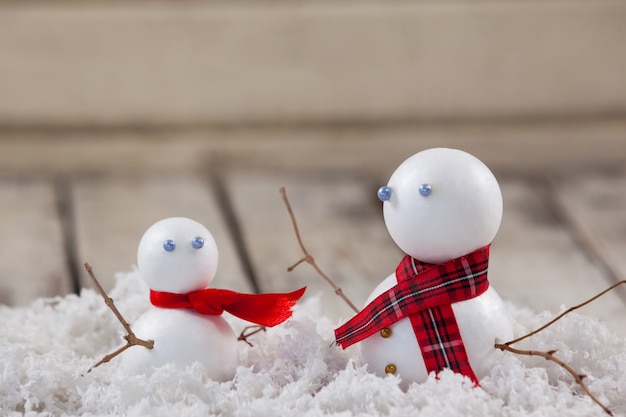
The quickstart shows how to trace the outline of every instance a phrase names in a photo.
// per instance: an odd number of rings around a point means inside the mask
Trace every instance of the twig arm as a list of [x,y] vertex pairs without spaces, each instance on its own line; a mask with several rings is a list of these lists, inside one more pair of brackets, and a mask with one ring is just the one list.
[[541,327],[523,336],[513,340],[505,343],[505,345],[509,346],[513,344],[517,343],[538,333],[547,328],[562,318],[566,315],[574,311],[583,307],[599,298],[609,292],[621,285],[626,284],[626,280],[622,280],[614,284],[605,290],[601,292],[589,299],[575,306],[571,307],[556,317],[552,320]]
[[123,352],[127,349],[131,347],[131,345],[130,344],[126,344],[117,350],[111,353],[106,355],[99,361],[93,365],[88,369],[87,373],[89,373],[95,368],[105,363],[109,362],[109,361]]
[[511,347],[507,344],[495,344],[494,347],[503,351],[508,351],[515,354],[530,356],[537,356],[542,357],[559,365],[569,373],[581,387],[586,394],[609,415],[613,415],[612,411],[600,402],[590,391],[583,380],[586,376],[575,371],[571,366],[554,356],[555,350],[548,351],[522,350]]
[[89,263],[85,262],[84,266],[86,270],[93,282],[97,290],[103,298],[106,304],[112,311],[129,335],[133,334],[129,324],[123,317],[115,305],[113,299],[108,296],[95,276],[93,272],[92,268]]
[[347,303],[350,308],[357,313],[359,312],[358,308],[354,305],[344,293],[342,289],[336,285],[334,281],[321,270],[310,253],[306,249],[302,240],[297,222],[292,208],[287,196],[285,187],[281,187],[279,191],[281,195],[289,214],[298,243],[304,255],[301,259],[287,269],[290,272],[294,270],[298,265],[305,262],[311,265],[315,270],[333,289],[335,293]]
[[152,350],[154,346],[154,341],[150,340],[144,340],[137,337],[132,330],[131,327],[116,307],[113,300],[104,290],[93,272],[92,268],[87,262],[83,265],[91,278],[97,290],[103,298],[106,304],[111,310],[128,334],[123,337],[127,343],[125,345],[113,352],[104,356],[101,360],[89,368],[88,372],[104,363],[106,363],[123,352],[130,347],[138,345]]
[[540,356],[558,364],[573,376],[576,381],[593,401],[597,404],[609,415],[614,414],[596,398],[589,390],[583,381],[584,375],[578,373],[567,364],[554,356],[555,350],[547,351],[548,352],[529,350],[519,350],[510,346],[515,344],[532,336],[537,334],[550,326],[568,314],[578,309],[583,307],[592,302],[621,285],[626,284],[626,279],[618,282],[587,300],[575,306],[571,307],[544,325],[533,331],[521,337],[502,344],[498,343],[494,344],[494,348],[517,354],[531,356]]
[[250,347],[254,347],[252,343],[248,341],[248,338],[262,331],[264,332],[266,331],[266,327],[261,325],[251,325],[244,327],[244,328],[240,334],[237,339],[238,341],[242,341],[249,345]]

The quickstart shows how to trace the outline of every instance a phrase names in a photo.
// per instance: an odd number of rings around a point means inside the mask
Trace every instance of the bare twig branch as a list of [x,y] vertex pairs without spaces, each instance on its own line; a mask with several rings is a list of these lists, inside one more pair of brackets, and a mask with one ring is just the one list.
[[494,347],[503,351],[508,351],[519,355],[536,356],[542,357],[559,365],[574,377],[575,381],[579,384],[586,394],[609,415],[613,415],[612,411],[600,402],[590,391],[583,380],[587,376],[585,375],[577,373],[571,366],[554,356],[555,350],[551,350],[546,352],[542,351],[526,350],[521,350],[510,347],[509,344],[499,344],[495,343]]
[[266,331],[266,327],[261,325],[251,325],[244,327],[244,328],[241,333],[238,337],[237,340],[239,341],[243,341],[251,347],[255,347],[252,343],[247,340],[249,337],[254,335],[262,331]]
[[131,346],[130,344],[126,344],[117,350],[111,353],[106,355],[99,361],[90,367],[87,372],[89,373],[95,368],[103,364],[108,362],[115,357],[123,352]]
[[504,343],[508,346],[519,342],[538,333],[543,330],[547,328],[559,320],[566,315],[594,301],[617,287],[621,285],[626,284],[626,280],[623,280],[614,284],[605,290],[601,292],[589,299],[575,306],[571,307],[562,313],[546,324],[539,328],[523,336],[511,341]]
[[106,355],[99,361],[91,367],[89,368],[88,372],[104,363],[108,362],[112,359],[117,356],[130,347],[138,345],[150,349],[154,348],[154,341],[150,340],[144,340],[139,338],[135,335],[127,321],[123,317],[115,305],[113,299],[108,296],[93,273],[92,267],[87,262],[83,265],[91,278],[97,290],[103,298],[107,306],[111,309],[128,334],[123,337],[126,341],[128,343],[112,353]]
[[359,311],[355,305],[350,301],[341,288],[336,285],[334,281],[323,272],[316,263],[312,255],[308,252],[303,243],[295,217],[291,206],[286,194],[286,190],[285,187],[281,187],[279,191],[289,213],[296,237],[299,245],[305,256],[288,268],[289,272],[293,271],[297,266],[304,262],[310,264],[315,270],[334,290],[335,294],[342,298],[357,314]]
[[570,366],[554,356],[555,350],[551,350],[546,352],[529,350],[518,350],[510,346],[539,333],[553,324],[568,314],[594,301],[617,287],[621,285],[626,284],[626,280],[618,282],[584,302],[570,308],[565,311],[546,324],[535,330],[523,336],[508,342],[502,344],[498,343],[494,344],[494,347],[503,351],[508,351],[517,354],[531,356],[539,356],[558,364],[574,377],[575,381],[580,385],[587,395],[609,415],[614,414],[605,406],[591,393],[586,385],[583,381],[584,375],[578,373]]

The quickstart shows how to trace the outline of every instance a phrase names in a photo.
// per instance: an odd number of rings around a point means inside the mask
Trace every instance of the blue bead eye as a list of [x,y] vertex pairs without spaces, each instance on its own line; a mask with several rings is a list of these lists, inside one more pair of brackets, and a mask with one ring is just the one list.
[[168,239],[163,244],[163,249],[168,252],[171,252],[175,250],[176,244],[174,240]]
[[195,249],[201,249],[204,245],[204,239],[200,237],[194,237],[191,242],[192,247]]
[[424,183],[419,186],[419,191],[420,195],[425,196],[423,197],[429,196],[432,192],[432,188],[430,184]]
[[384,202],[384,201],[388,201],[390,198],[392,193],[392,189],[387,186],[383,186],[378,189],[377,195],[380,200]]

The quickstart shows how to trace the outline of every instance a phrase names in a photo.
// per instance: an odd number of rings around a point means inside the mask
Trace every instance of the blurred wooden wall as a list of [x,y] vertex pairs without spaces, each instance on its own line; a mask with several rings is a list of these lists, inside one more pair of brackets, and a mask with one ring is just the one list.
[[432,146],[457,146],[479,154],[492,165],[510,169],[597,166],[626,162],[626,0],[474,1],[339,2],[289,1],[237,2],[0,2],[0,173],[123,171],[204,167],[211,158],[224,161],[224,155],[244,165],[362,167],[377,152],[383,164],[395,164],[410,149]]

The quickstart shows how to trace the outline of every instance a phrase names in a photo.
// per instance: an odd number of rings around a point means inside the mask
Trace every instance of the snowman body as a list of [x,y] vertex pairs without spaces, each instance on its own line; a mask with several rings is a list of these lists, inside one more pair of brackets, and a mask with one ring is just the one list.
[[[379,190],[379,197],[383,202],[385,223],[391,237],[404,252],[415,259],[428,264],[439,264],[461,257],[490,244],[499,228],[502,214],[502,197],[495,177],[483,163],[471,155],[455,149],[435,148],[417,153],[402,163],[391,176],[387,185]],[[513,338],[513,324],[496,290],[490,285],[486,291],[475,297],[451,304],[470,365],[478,379],[486,375],[500,354],[493,346],[496,339],[509,340]],[[428,375],[419,344],[409,318],[405,317],[360,342],[361,357],[371,371],[382,376],[388,373],[398,374],[405,388],[412,382],[424,382]],[[398,283],[394,272],[383,280],[370,296],[365,305]],[[412,279],[420,279],[418,274]]]
[[[153,349],[135,347],[126,351],[122,357],[122,366],[131,373],[149,373],[155,368],[168,363],[185,366],[198,362],[204,365],[209,376],[216,381],[232,380],[238,363],[237,339],[232,329],[220,315],[203,315],[189,309],[153,307],[140,317],[133,327],[136,336],[142,339],[154,341]],[[151,290],[176,294],[184,294],[206,288],[212,281],[216,273],[218,256],[217,246],[212,235],[203,225],[188,218],[176,217],[161,220],[150,227],[143,236],[139,244],[137,258],[139,272]]]
[[[506,310],[500,297],[492,285],[486,292],[475,298],[455,303],[452,306],[471,365],[478,378],[486,376],[491,368],[498,359],[499,353],[493,346],[496,339],[510,340],[513,338],[512,327]],[[424,382],[429,375],[422,358],[422,354],[409,319],[403,319],[389,326],[390,334],[383,338],[379,333],[361,341],[361,356],[371,371],[381,376],[385,375],[390,364],[394,365],[405,389],[412,382]],[[394,273],[383,281],[372,293],[366,302],[366,304],[396,284],[396,277]]]
[[226,321],[220,316],[212,316],[202,315],[191,310],[179,309],[169,309],[154,307],[147,312],[133,325],[136,336],[142,339],[155,341],[153,349],[135,348],[128,350],[123,356],[123,366],[131,373],[146,373],[150,370],[168,363],[174,363],[179,366],[187,366],[197,362],[201,363],[209,371],[212,379],[223,382],[233,378],[238,360],[238,351],[236,335]]

